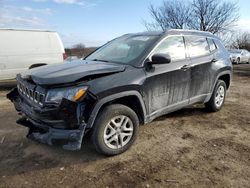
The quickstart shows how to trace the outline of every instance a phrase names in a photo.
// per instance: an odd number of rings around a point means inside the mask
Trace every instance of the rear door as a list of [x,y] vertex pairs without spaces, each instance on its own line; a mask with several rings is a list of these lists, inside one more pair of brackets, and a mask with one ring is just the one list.
[[154,64],[151,70],[146,71],[146,79],[144,87],[148,103],[148,107],[151,117],[155,117],[166,113],[174,109],[174,107],[186,105],[188,104],[189,89],[190,79],[190,69],[182,68],[190,64],[190,62],[186,55],[186,51],[184,42],[184,38],[181,36],[170,36],[163,40],[159,45],[153,52],[152,54],[162,53],[169,54],[171,58],[171,63],[167,64],[155,65]]
[[189,96],[190,98],[190,103],[201,102],[205,99],[210,90],[212,83],[213,78],[212,71],[212,63],[216,63],[216,59],[214,59],[214,53],[216,50],[216,46],[213,41],[212,39],[204,37],[205,36],[185,36],[185,40],[187,45],[188,53],[191,60],[191,79]]

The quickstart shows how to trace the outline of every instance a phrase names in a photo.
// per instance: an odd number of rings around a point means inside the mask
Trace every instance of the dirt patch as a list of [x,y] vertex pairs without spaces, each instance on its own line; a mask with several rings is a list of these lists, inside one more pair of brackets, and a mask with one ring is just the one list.
[[[77,152],[64,151],[59,147],[51,147],[30,141],[25,138],[26,129],[17,125],[15,122],[18,116],[10,102],[5,99],[6,89],[0,90],[0,187],[115,187],[249,187],[250,181],[249,177],[250,171],[250,118],[249,114],[250,108],[250,65],[236,65],[234,72],[234,79],[224,107],[219,113],[207,113],[201,104],[175,112],[159,118],[151,123],[141,127],[138,140],[128,152],[118,156],[107,158],[96,153],[90,141],[86,137],[82,150]],[[1,144],[2,137],[4,140]]]

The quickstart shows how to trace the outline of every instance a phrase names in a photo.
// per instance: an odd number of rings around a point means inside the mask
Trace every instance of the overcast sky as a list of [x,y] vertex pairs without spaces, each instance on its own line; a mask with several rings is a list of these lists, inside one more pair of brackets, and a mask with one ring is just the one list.
[[[66,47],[70,46],[77,43],[83,43],[87,46],[98,46],[117,36],[127,33],[144,31],[145,29],[142,23],[142,20],[150,20],[150,16],[148,9],[150,2],[156,5],[160,4],[163,0],[0,0],[0,28],[15,28],[38,29],[54,30],[59,33]],[[239,23],[239,27],[250,31],[250,0],[239,0],[240,13],[241,17]]]

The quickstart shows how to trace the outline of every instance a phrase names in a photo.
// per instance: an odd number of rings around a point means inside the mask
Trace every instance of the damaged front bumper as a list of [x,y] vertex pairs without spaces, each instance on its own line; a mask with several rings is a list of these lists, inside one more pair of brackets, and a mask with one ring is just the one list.
[[8,95],[7,93],[7,98],[13,102],[17,111],[19,111],[22,116],[21,118],[17,120],[18,124],[28,127],[29,129],[27,137],[38,142],[51,145],[58,142],[63,142],[63,148],[67,150],[80,150],[81,148],[82,140],[85,133],[86,128],[86,124],[84,120],[81,115],[84,109],[84,105],[65,99],[63,99],[61,103],[58,107],[50,108],[44,108],[36,107],[32,105],[26,100],[20,96],[17,89],[15,87]]

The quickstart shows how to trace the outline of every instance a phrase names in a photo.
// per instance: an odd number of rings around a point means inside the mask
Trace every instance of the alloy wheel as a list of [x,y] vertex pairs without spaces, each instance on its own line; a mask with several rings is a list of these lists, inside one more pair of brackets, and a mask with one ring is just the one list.
[[215,104],[217,108],[220,108],[222,105],[224,101],[225,97],[225,88],[223,86],[219,86],[221,87],[218,87],[215,98]]
[[128,144],[132,137],[133,136],[134,128],[133,124],[130,118],[126,116],[122,115],[112,118],[110,121],[106,126],[104,132],[104,143],[111,149],[115,149],[113,150],[119,149],[123,147]]

